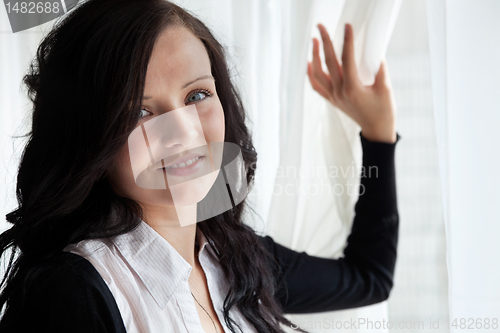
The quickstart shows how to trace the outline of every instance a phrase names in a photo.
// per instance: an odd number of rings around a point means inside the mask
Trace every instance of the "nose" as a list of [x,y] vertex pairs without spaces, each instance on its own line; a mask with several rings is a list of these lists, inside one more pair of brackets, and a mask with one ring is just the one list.
[[151,164],[178,153],[202,146],[206,145],[206,143],[201,124],[196,107],[192,104],[181,108],[166,112],[148,121],[143,124],[145,139],[147,140],[146,144],[148,148]]
[[165,148],[177,148],[181,149],[183,148],[192,147],[193,143],[201,135],[199,127],[200,122],[197,113],[188,108],[180,108],[175,110],[174,110],[160,116],[164,118],[161,122],[162,127],[161,136],[161,145]]

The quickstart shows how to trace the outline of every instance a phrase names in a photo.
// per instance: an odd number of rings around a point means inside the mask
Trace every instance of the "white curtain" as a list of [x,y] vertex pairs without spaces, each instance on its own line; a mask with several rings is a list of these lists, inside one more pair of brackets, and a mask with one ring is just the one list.
[[[500,68],[497,63],[500,58],[500,47],[498,41],[500,34],[500,2],[496,0],[426,0],[427,7],[431,58],[434,107],[439,157],[447,241],[447,260],[449,279],[450,328],[452,332],[467,328],[488,332],[499,329],[498,324],[500,309],[500,244],[497,239],[500,232],[500,219],[497,209],[500,198],[498,171],[500,163],[498,127],[500,123]],[[494,318],[497,324],[496,328],[491,326]],[[485,327],[487,320],[490,326]]]
[[[359,138],[360,127],[342,112],[334,107],[313,91],[305,75],[306,59],[311,59],[311,35],[307,34],[306,41],[282,39],[281,52],[303,55],[295,64],[284,55],[283,62],[288,63],[289,75],[283,73],[279,94],[287,103],[279,107],[282,114],[281,128],[280,162],[274,185],[274,193],[267,218],[267,233],[280,243],[296,250],[323,257],[336,258],[340,256],[351,229],[355,204],[357,200],[362,153]],[[310,25],[301,29],[312,29],[312,33],[318,37],[316,24],[321,22],[326,26],[333,40],[337,58],[341,58],[343,43],[344,23],[351,22],[355,35],[355,51],[362,82],[371,85],[387,46],[398,12],[400,1],[348,1],[316,1]],[[356,322],[358,318],[367,318],[371,320],[388,320],[386,302],[358,309],[303,315],[290,315],[290,319],[301,326],[314,332],[330,332],[334,329],[324,322],[332,320],[339,322]],[[314,172],[333,166],[339,171],[336,178],[325,177]],[[282,26],[285,33],[297,25],[290,14]],[[360,332],[367,331],[365,326],[341,330],[347,332]],[[297,15],[305,12],[300,8],[296,8]],[[308,50],[304,57],[303,50]]]

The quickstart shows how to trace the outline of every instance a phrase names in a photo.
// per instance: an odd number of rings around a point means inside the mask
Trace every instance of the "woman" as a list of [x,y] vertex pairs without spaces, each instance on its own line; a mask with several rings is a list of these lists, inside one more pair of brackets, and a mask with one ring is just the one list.
[[[279,324],[295,327],[282,314],[318,312],[357,307],[387,300],[392,285],[396,255],[398,224],[394,161],[394,147],[399,138],[395,130],[395,108],[386,69],[383,64],[373,87],[364,87],[359,83],[354,62],[352,30],[347,27],[341,67],[336,60],[331,42],[324,27],[320,25],[329,76],[320,67],[318,41],[314,39],[314,60],[308,67],[308,75],[314,89],[360,124],[364,167],[377,166],[377,177],[362,178],[363,194],[356,205],[356,215],[344,258],[336,260],[315,257],[293,251],[274,242],[272,238],[259,236],[241,220],[245,202],[197,224],[190,200],[207,189],[183,184],[177,198],[173,188],[151,190],[138,186],[131,154],[130,138],[134,130],[144,129],[147,122],[167,115],[182,116],[195,105],[205,143],[226,142],[240,145],[248,184],[253,181],[257,156],[244,121],[245,113],[237,92],[231,81],[222,48],[202,22],[174,4],[161,0],[89,0],[74,10],[40,43],[35,61],[25,79],[34,106],[31,132],[19,168],[17,190],[19,207],[6,217],[14,225],[0,236],[0,251],[13,250],[0,297],[0,304],[6,307],[0,326],[2,332],[44,331],[53,332],[283,332]],[[173,125],[162,142],[174,155],[193,148],[200,135]],[[207,163],[209,157],[205,154],[196,164]],[[189,223],[181,227],[184,215]],[[184,204],[174,205],[178,197]]]

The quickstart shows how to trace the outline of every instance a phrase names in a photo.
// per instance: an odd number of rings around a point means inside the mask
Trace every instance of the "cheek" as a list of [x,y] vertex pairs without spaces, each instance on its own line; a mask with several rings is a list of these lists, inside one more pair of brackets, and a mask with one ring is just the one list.
[[222,137],[222,141],[226,140],[225,139],[225,122],[224,113],[222,107],[221,108],[221,113],[222,123],[221,127]]
[[224,112],[222,106],[219,102],[204,113],[201,113],[200,119],[205,137],[207,142],[223,142],[225,137],[225,125]]

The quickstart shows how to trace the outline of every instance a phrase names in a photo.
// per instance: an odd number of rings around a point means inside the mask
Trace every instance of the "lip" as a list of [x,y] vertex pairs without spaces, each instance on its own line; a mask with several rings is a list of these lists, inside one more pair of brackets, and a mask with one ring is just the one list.
[[[156,170],[158,170],[172,176],[187,176],[196,173],[200,168],[205,159],[205,156],[202,156],[198,155],[199,157],[197,160],[189,165],[182,167],[172,168],[168,169],[160,168]],[[182,162],[177,162],[180,163]],[[176,164],[178,163],[173,163]]]
[[168,160],[164,159],[160,160],[154,164],[151,168],[152,169],[160,170],[164,167],[168,167],[176,164],[183,163],[194,158],[199,156],[203,156],[202,154],[196,153],[190,153],[185,155],[181,156],[174,160]]

